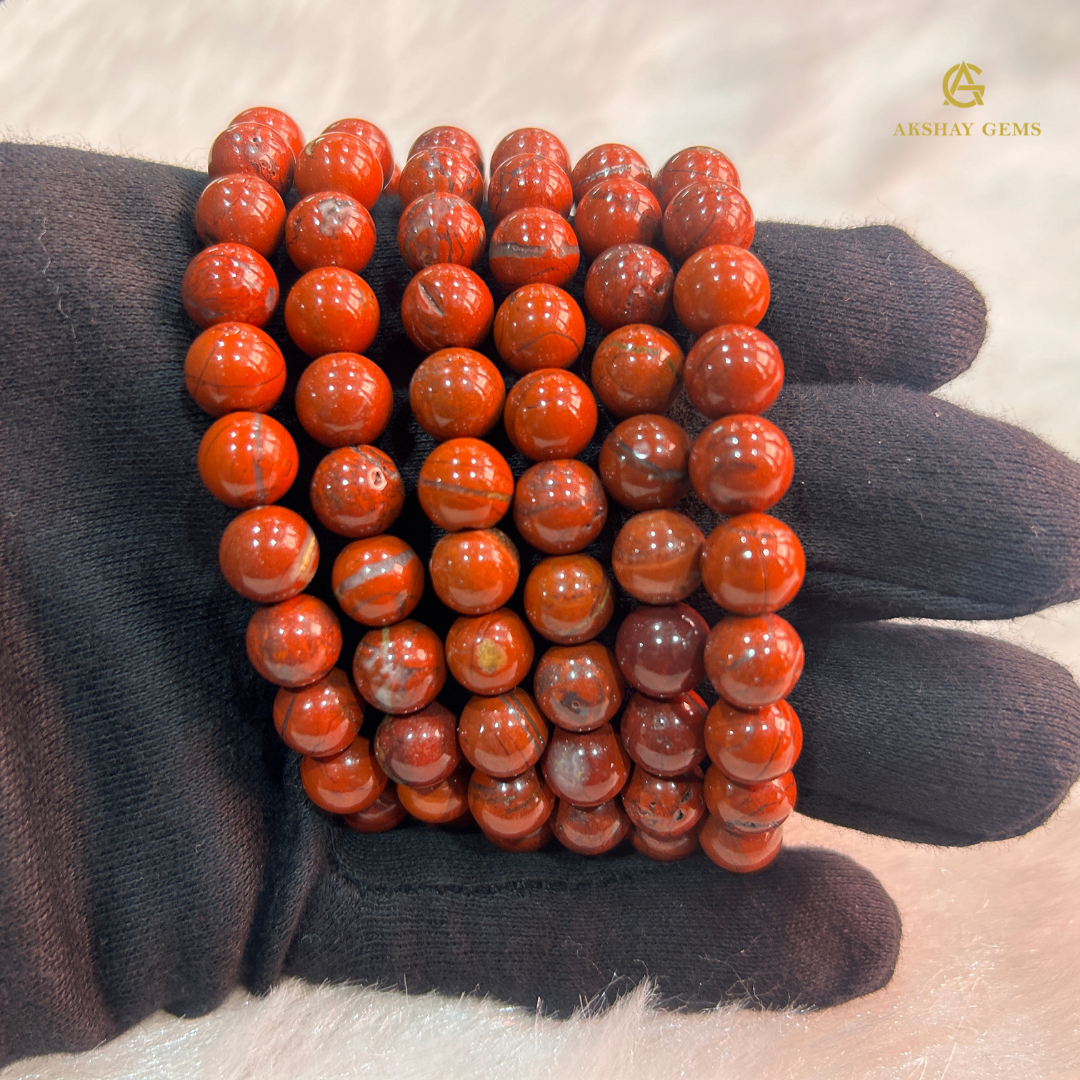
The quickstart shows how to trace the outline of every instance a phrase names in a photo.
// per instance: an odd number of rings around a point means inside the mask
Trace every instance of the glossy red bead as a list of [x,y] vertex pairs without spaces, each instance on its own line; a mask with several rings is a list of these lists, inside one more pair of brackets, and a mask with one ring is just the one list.
[[281,506],[258,506],[244,512],[232,520],[224,531],[219,547],[219,563],[226,581],[240,595],[260,603],[278,603],[303,591],[313,578],[319,563],[319,546],[312,527],[298,514]]
[[398,191],[403,207],[407,208],[418,198],[436,192],[443,192],[461,197],[477,210],[482,206],[484,199],[484,186],[482,174],[466,156],[451,147],[434,147],[418,151],[410,156],[402,168],[398,183]]
[[332,756],[347,748],[355,739],[363,720],[363,707],[353,690],[346,672],[334,667],[325,677],[312,684],[293,690],[283,687],[278,690],[273,707],[273,721],[279,736],[292,750],[314,757]]
[[651,698],[637,692],[632,696],[620,721],[620,734],[624,746],[635,763],[650,773],[660,776],[680,776],[689,772],[704,760],[706,749],[703,734],[708,711],[705,702],[692,690],[665,701]]
[[187,390],[199,407],[212,416],[218,417],[232,411],[268,411],[279,399],[286,382],[286,365],[280,349],[270,336],[258,328],[244,323],[226,322],[209,327],[194,340],[186,355],[184,371]]
[[488,190],[488,206],[497,223],[512,212],[528,207],[542,207],[568,218],[573,201],[572,189],[569,178],[563,169],[546,157],[528,154],[520,154],[505,159],[492,169]]
[[673,296],[676,315],[692,334],[701,335],[721,325],[734,323],[755,327],[767,310],[770,297],[770,284],[767,272],[758,259],[745,248],[726,244],[719,244],[699,250],[684,263],[675,279]]
[[397,786],[397,794],[402,804],[411,816],[430,824],[446,824],[460,819],[469,812],[468,797],[469,769],[459,768],[443,781],[431,787],[415,788],[402,784]]
[[685,599],[701,584],[700,559],[705,540],[702,532],[690,518],[670,510],[662,509],[637,514],[627,520],[618,533],[611,553],[611,565],[616,580],[632,597],[646,604],[669,604]]
[[703,502],[714,510],[727,515],[767,510],[782,498],[787,491],[793,478],[794,460],[790,443],[778,427],[762,417],[750,414],[733,414],[714,421],[701,432],[692,447],[689,462],[689,472],[692,485]]
[[690,831],[670,840],[662,840],[642,831],[634,830],[632,837],[632,843],[635,850],[640,854],[657,861],[667,862],[678,861],[691,855],[700,849],[697,829]]
[[772,862],[779,853],[782,845],[782,829],[769,830],[751,835],[739,834],[727,830],[721,820],[708,814],[705,823],[698,834],[700,845],[709,859],[725,870],[738,873],[754,872],[762,869]]
[[540,369],[523,376],[511,389],[507,396],[503,419],[506,432],[511,442],[519,451],[532,460],[566,459],[575,457],[587,447],[596,429],[598,415],[594,396],[584,381],[572,373],[562,369]]
[[652,177],[648,165],[638,152],[623,144],[607,143],[593,148],[580,158],[573,168],[571,176],[575,201],[580,202],[591,188],[609,178],[618,177],[632,180],[652,190]]
[[738,709],[722,700],[717,702],[710,711],[704,730],[705,747],[710,759],[725,775],[742,784],[757,784],[772,780],[791,770],[801,751],[803,739],[801,725],[796,713],[786,700],[782,699],[759,709],[751,710]]
[[554,835],[549,824],[546,822],[537,829],[523,837],[512,840],[508,840],[490,833],[485,833],[486,838],[493,844],[503,850],[513,853],[531,853],[542,850],[550,843]]
[[706,539],[701,558],[702,581],[713,600],[728,611],[745,615],[776,611],[788,604],[798,592],[805,576],[806,562],[802,546],[794,532],[783,522],[766,514],[754,512],[728,518],[715,528]]
[[475,438],[455,438],[440,444],[428,456],[421,468],[417,486],[417,494],[423,510],[431,521],[448,531],[464,529],[485,529],[495,524],[503,517],[510,505],[514,486],[513,476],[504,458],[495,448]]
[[607,436],[601,448],[599,470],[606,490],[620,504],[634,510],[645,510],[669,507],[679,501],[690,489],[688,467],[690,440],[683,428],[663,416],[644,414],[623,421]]
[[654,698],[669,699],[689,691],[705,678],[704,651],[709,628],[702,616],[689,605],[680,603],[667,606],[638,606],[623,619],[616,637],[615,654],[624,678],[637,690]]
[[363,625],[382,626],[400,621],[412,612],[423,594],[424,582],[423,564],[410,546],[398,537],[383,534],[354,541],[343,548],[334,562],[331,581],[335,598],[346,615]]
[[662,215],[659,205],[649,188],[627,177],[611,177],[596,184],[579,200],[574,219],[574,226],[581,250],[587,258],[594,259],[607,249],[617,245],[635,243],[651,246],[658,237],[661,229]]
[[472,694],[497,695],[509,691],[523,680],[531,667],[534,655],[534,645],[526,625],[516,613],[506,607],[494,612],[477,616],[464,616],[456,619],[447,634],[445,646],[447,666],[455,679]]
[[727,829],[739,833],[757,833],[775,828],[784,822],[793,810],[796,798],[796,785],[792,773],[788,772],[769,781],[753,785],[746,785],[735,782],[714,765],[707,770],[704,786],[704,796],[710,813],[721,820]]
[[475,348],[486,338],[494,319],[494,303],[489,290],[480,277],[466,267],[448,263],[437,263],[423,269],[412,278],[404,292],[401,305],[401,317],[405,331],[414,344],[426,352],[452,347]]
[[443,782],[458,768],[461,758],[456,731],[457,721],[454,714],[436,701],[424,708],[407,716],[386,715],[380,723],[374,738],[374,751],[381,767],[393,781],[420,788],[429,787]]
[[580,260],[580,252],[576,235],[567,221],[556,212],[540,207],[528,207],[509,214],[498,223],[492,233],[489,249],[489,269],[499,284],[508,291],[530,284],[545,283],[562,287],[574,277]]
[[586,329],[583,315],[576,301],[562,289],[550,284],[533,284],[518,288],[504,300],[496,312],[493,329],[494,341],[501,357],[514,372],[524,374],[543,368],[567,368],[577,359],[584,345]]
[[500,529],[489,528],[448,533],[439,539],[432,551],[429,565],[433,588],[441,601],[454,611],[468,615],[479,615],[494,611],[508,602],[515,590],[519,579],[520,561],[516,547]]
[[784,365],[778,348],[767,336],[755,328],[737,325],[722,325],[711,330],[696,341],[687,354],[684,372],[684,382],[689,399],[695,408],[712,420],[733,413],[761,414],[775,401],[784,383]]
[[356,687],[366,701],[383,711],[398,714],[414,713],[431,703],[444,685],[446,674],[442,641],[432,630],[415,620],[407,619],[396,624],[369,631],[361,640],[354,655],[352,671]]
[[553,730],[550,744],[541,762],[544,777],[556,796],[578,806],[596,806],[613,798],[623,789],[630,775],[631,762],[610,723],[606,723],[595,729],[573,732],[557,727]]
[[608,509],[606,496],[599,476],[585,464],[575,459],[558,459],[534,464],[518,479],[514,494],[513,513],[514,522],[523,539],[545,554],[568,554],[581,550],[599,536],[607,519]]
[[276,420],[259,412],[233,412],[221,417],[206,431],[199,445],[198,468],[201,479],[211,494],[227,505],[240,509],[275,502],[289,490],[298,472],[298,455],[295,443],[288,431]]
[[322,445],[333,448],[374,443],[389,423],[393,405],[393,392],[389,380],[380,367],[364,356],[349,352],[333,352],[321,356],[305,369],[297,385],[295,402],[298,419],[309,435]]
[[313,511],[324,526],[340,535],[356,538],[371,536],[385,532],[400,514],[404,503],[404,486],[399,472],[391,459],[374,446],[342,446],[328,453],[315,469],[310,486],[310,498]]
[[422,133],[413,143],[408,154],[409,158],[420,151],[434,147],[449,147],[464,155],[482,175],[484,169],[483,156],[475,139],[467,132],[460,128],[452,126],[437,126]]
[[349,132],[335,131],[320,135],[308,143],[296,159],[295,186],[302,197],[321,192],[339,192],[351,197],[370,210],[376,203],[383,187],[383,172],[377,156],[366,142]]
[[573,646],[556,646],[548,649],[538,664],[533,679],[534,691],[537,702],[548,719],[561,728],[574,732],[594,730],[614,718],[622,703],[626,686],[611,651],[597,641]]
[[607,331],[632,323],[658,324],[664,321],[671,309],[674,274],[668,261],[654,249],[638,243],[625,243],[608,248],[592,263],[586,276],[584,294],[587,309],[599,325]]
[[548,741],[548,725],[530,695],[522,689],[517,688],[497,696],[473,696],[466,705],[459,719],[458,736],[462,752],[472,765],[493,777],[504,778],[519,775],[540,760]]
[[323,134],[339,131],[344,131],[357,137],[367,144],[378,160],[382,171],[384,190],[389,183],[395,167],[391,145],[385,133],[378,127],[369,121],[358,118],[345,118],[328,125],[324,130]]
[[595,807],[578,807],[561,799],[550,821],[553,833],[562,845],[579,854],[588,855],[598,855],[613,849],[631,833],[632,826],[619,800],[614,799]]
[[614,597],[610,579],[601,565],[589,556],[579,553],[545,558],[533,568],[526,581],[523,598],[526,615],[533,627],[547,639],[558,644],[577,644],[592,639],[604,629],[614,613]]
[[373,341],[379,328],[380,316],[378,301],[367,282],[354,273],[341,267],[321,267],[305,273],[291,288],[285,304],[285,323],[292,341],[311,358],[337,352],[363,353]]
[[410,381],[409,395],[412,412],[420,426],[437,440],[462,437],[479,437],[484,435],[499,421],[505,401],[505,383],[502,375],[493,363],[481,353],[465,348],[448,348],[432,353],[416,369]]
[[519,775],[507,778],[496,778],[479,769],[473,772],[469,785],[469,804],[472,815],[489,838],[507,841],[518,840],[534,834],[544,826],[555,807],[555,798],[537,774],[535,769],[530,767]]
[[370,834],[384,832],[396,827],[408,815],[397,794],[395,785],[388,783],[375,801],[362,810],[349,814],[342,815],[342,819],[347,826],[357,832]]
[[329,812],[339,814],[357,813],[372,805],[381,795],[387,784],[387,778],[372,754],[369,740],[358,735],[346,749],[331,757],[320,758],[304,757],[301,761],[301,779],[306,792],[316,805]]
[[217,136],[211,148],[208,161],[208,172],[211,179],[223,176],[240,174],[257,176],[272,186],[278,194],[284,196],[293,184],[295,159],[294,154],[283,135],[262,123],[243,121],[232,125]]
[[792,626],[778,615],[767,614],[749,617],[728,616],[720,620],[710,631],[706,644],[704,658],[706,672],[716,691],[729,703],[741,709],[760,709],[786,697],[799,679],[804,665],[804,652],[801,640]]
[[560,139],[549,131],[536,127],[528,127],[515,130],[504,137],[493,150],[490,160],[490,173],[494,174],[498,166],[507,159],[523,154],[546,157],[564,172],[568,174],[570,170],[569,156],[565,146]]
[[283,111],[270,107],[262,106],[248,108],[236,115],[230,122],[230,126],[246,122],[254,122],[271,128],[285,140],[295,156],[303,149],[305,142],[302,132],[295,120]]
[[740,184],[738,172],[728,158],[720,152],[709,147],[695,146],[679,151],[668,160],[656,175],[653,188],[661,207],[665,210],[676,194],[691,184],[700,181],[717,180],[738,188]]
[[210,181],[203,190],[196,205],[194,221],[197,234],[204,244],[235,243],[252,248],[265,258],[272,258],[283,239],[286,217],[284,203],[274,187],[255,175],[227,175]]
[[746,248],[750,247],[755,231],[754,216],[748,200],[737,187],[718,181],[700,181],[691,184],[681,190],[672,198],[663,214],[663,236],[666,247],[676,259],[681,260],[706,247],[718,244],[730,244]]
[[190,261],[182,279],[181,293],[184,310],[197,326],[204,328],[223,322],[247,323],[260,327],[267,323],[277,305],[279,294],[278,281],[269,263],[256,250],[239,244],[221,243],[205,248]]
[[318,192],[300,200],[289,213],[285,231],[286,248],[290,258],[296,267],[303,272],[326,266],[337,266],[358,274],[366,267],[375,250],[376,230],[371,215],[361,203],[347,195],[335,192]]
[[448,192],[433,192],[414,199],[405,209],[399,221],[397,239],[399,251],[406,265],[414,272],[437,263],[453,263],[472,268],[484,252],[488,235],[478,211],[466,200]]
[[300,594],[273,606],[258,608],[249,621],[246,633],[247,656],[258,673],[274,684],[290,688],[306,686],[327,676],[337,661],[342,647],[341,628],[336,615],[325,603],[307,594]]
[[672,840],[695,829],[706,812],[702,781],[699,776],[658,777],[637,766],[621,796],[624,808],[635,827],[641,832],[662,840]]
[[590,380],[595,393],[604,406],[617,417],[624,418],[644,413],[663,414],[672,406],[679,393],[685,355],[676,341],[666,332],[647,324],[630,324],[617,329],[604,338],[594,353],[591,367]]

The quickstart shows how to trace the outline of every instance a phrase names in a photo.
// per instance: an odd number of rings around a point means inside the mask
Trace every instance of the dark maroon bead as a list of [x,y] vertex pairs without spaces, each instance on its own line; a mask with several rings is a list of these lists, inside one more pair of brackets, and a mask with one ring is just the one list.
[[623,744],[634,761],[650,772],[662,776],[676,776],[685,773],[705,759],[704,729],[709,707],[695,692],[689,691],[666,701],[657,700],[638,693],[632,697],[620,721],[620,733]]
[[632,825],[618,799],[613,799],[594,807],[580,807],[560,799],[556,812],[549,820],[556,838],[569,849],[582,855],[597,855],[613,849],[631,833]]
[[705,678],[704,647],[709,631],[708,625],[699,613],[687,604],[680,603],[673,605],[656,607],[648,605],[639,606],[624,619],[616,638],[616,658],[623,675],[634,688],[651,697],[669,699],[690,690]]
[[623,788],[629,776],[631,762],[609,723],[591,731],[572,733],[558,727],[553,728],[551,741],[541,763],[544,776],[551,789],[559,798],[579,806],[594,806],[611,799]]
[[381,722],[374,737],[374,750],[381,767],[393,781],[416,787],[430,787],[443,781],[456,769],[461,757],[456,734],[457,718],[437,701],[421,710],[407,716],[387,715]]

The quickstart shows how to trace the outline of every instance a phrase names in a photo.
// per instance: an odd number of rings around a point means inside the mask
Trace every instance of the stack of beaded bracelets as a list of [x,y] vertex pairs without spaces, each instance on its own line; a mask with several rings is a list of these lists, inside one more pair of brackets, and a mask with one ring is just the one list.
[[[627,838],[652,859],[680,859],[698,848],[727,870],[755,870],[773,859],[796,793],[790,770],[802,744],[798,719],[784,698],[800,675],[803,649],[793,628],[775,613],[796,594],[805,570],[802,548],[788,526],[765,514],[792,482],[792,450],[781,432],[760,415],[780,393],[784,367],[774,343],[754,328],[769,303],[768,275],[748,250],[755,224],[730,161],[701,146],[677,153],[653,179],[640,154],[614,143],[594,148],[573,169],[559,139],[535,127],[507,135],[493,153],[486,205],[495,223],[487,252],[491,274],[509,294],[498,308],[474,267],[485,253],[483,162],[476,141],[458,128],[435,128],[418,138],[399,174],[383,132],[365,120],[340,120],[306,146],[294,121],[275,109],[242,112],[215,141],[195,226],[207,247],[191,261],[182,286],[185,309],[202,328],[184,363],[189,392],[216,420],[200,443],[199,470],[210,492],[242,512],[223,533],[219,559],[229,585],[261,606],[247,628],[247,652],[257,671],[279,687],[273,718],[283,740],[300,754],[303,785],[314,802],[362,833],[389,830],[408,815],[432,824],[475,820],[491,841],[511,851],[537,851],[553,838],[584,855],[610,850]],[[432,551],[428,569],[438,599],[458,615],[445,640],[409,616],[424,593],[424,565],[406,541],[388,533],[405,503],[405,485],[392,459],[374,445],[390,420],[394,400],[386,374],[363,354],[379,332],[379,303],[360,275],[376,248],[371,209],[384,190],[401,196],[398,249],[414,275],[400,309],[407,336],[428,355],[412,375],[409,404],[420,429],[438,443],[423,462],[416,491],[423,513],[444,532]],[[324,528],[351,539],[334,562],[331,584],[341,610],[365,627],[349,676],[337,667],[342,631],[331,607],[305,592],[317,569],[320,545],[302,516],[275,505],[298,475],[297,444],[269,411],[285,389],[285,358],[264,327],[278,304],[277,278],[269,262],[283,241],[301,275],[285,302],[285,326],[294,344],[312,359],[296,385],[296,415],[305,432],[329,450],[311,478],[311,507]],[[581,460],[602,415],[588,386],[569,370],[585,346],[586,320],[565,286],[578,268],[579,244],[592,262],[584,282],[585,307],[607,335],[594,352],[590,381],[605,410],[620,421],[603,441],[597,474]],[[635,514],[617,532],[610,565],[624,591],[641,603],[618,628],[614,652],[596,640],[614,614],[613,587],[604,566],[582,550],[596,541],[609,517],[606,493]],[[533,668],[535,647],[526,623],[509,606],[521,573],[518,547],[496,525],[512,506],[517,534],[543,555],[524,581],[523,608],[529,624],[553,645]],[[684,383],[690,402],[711,421],[695,442],[666,416]],[[706,540],[693,520],[670,509],[690,488],[723,518]],[[532,463],[516,481],[504,455],[482,439],[501,419],[511,446]],[[711,629],[685,600],[700,584],[728,614]],[[458,718],[437,701],[447,669],[472,696]],[[657,328],[673,305],[683,325],[699,337],[686,357],[673,337]],[[498,356],[519,376],[508,394],[499,368],[479,350],[492,330]],[[707,674],[720,698],[710,711],[693,689]],[[365,739],[363,701],[385,714]],[[662,233],[667,251],[683,263],[677,276],[654,244]],[[283,200],[294,184],[299,199],[287,214]],[[635,692],[619,718],[628,682]]]

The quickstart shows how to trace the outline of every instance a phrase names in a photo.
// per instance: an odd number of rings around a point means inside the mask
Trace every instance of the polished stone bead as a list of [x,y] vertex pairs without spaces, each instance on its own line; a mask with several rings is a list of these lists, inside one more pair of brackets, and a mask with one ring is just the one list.
[[503,416],[505,430],[512,444],[530,460],[545,460],[573,458],[587,447],[595,431],[598,419],[596,402],[591,390],[578,376],[562,369],[540,369],[523,376],[508,392]]
[[759,709],[751,710],[737,709],[721,699],[710,710],[704,730],[705,747],[711,761],[730,778],[742,784],[757,784],[772,780],[791,770],[801,751],[803,739],[801,724],[794,710],[786,700],[782,699]]
[[208,173],[212,180],[221,176],[242,174],[257,176],[272,186],[279,195],[284,196],[292,185],[294,177],[295,155],[282,134],[263,123],[242,121],[233,124],[217,136],[211,148],[208,160]]
[[400,166],[395,164],[389,180],[385,183],[384,190],[385,194],[399,199]]
[[724,325],[712,329],[697,340],[687,354],[684,372],[684,382],[691,404],[711,420],[733,413],[761,414],[772,405],[781,390],[784,380],[784,366],[778,347],[764,334],[755,328],[736,325]]
[[662,217],[659,205],[650,189],[631,179],[624,177],[612,177],[595,184],[578,202],[573,223],[581,250],[587,258],[594,259],[607,249],[622,244],[653,244],[660,232]]
[[495,448],[475,438],[453,438],[439,445],[430,453],[421,468],[417,488],[420,504],[430,520],[447,531],[466,529],[485,529],[497,523],[508,510],[513,495],[514,481],[508,464]]
[[478,211],[465,199],[447,192],[432,192],[415,199],[408,205],[399,220],[397,238],[399,251],[406,265],[415,273],[427,266],[439,263],[453,263],[472,268],[484,252],[487,240],[486,229]]
[[523,600],[526,614],[533,627],[547,639],[558,644],[577,644],[589,640],[599,634],[611,619],[614,611],[614,599],[610,579],[600,563],[589,556],[578,553],[545,558],[533,568],[526,581]]
[[427,353],[451,347],[475,348],[488,336],[494,317],[494,303],[490,292],[480,277],[466,267],[450,263],[435,263],[423,269],[412,278],[404,292],[401,304],[401,316],[404,329],[412,342]]
[[342,646],[341,628],[336,615],[325,603],[308,594],[300,594],[273,606],[258,608],[249,621],[246,633],[247,654],[255,670],[272,684],[291,688],[303,687],[324,678],[337,662]]
[[457,721],[453,713],[436,701],[409,715],[386,715],[380,723],[374,737],[374,751],[381,767],[393,781],[419,788],[431,787],[444,781],[458,768],[461,758],[456,731]]
[[254,122],[271,128],[283,138],[295,156],[299,155],[306,143],[300,128],[292,117],[280,110],[270,107],[260,106],[246,109],[235,116],[230,122],[230,126],[246,122]]
[[629,684],[646,695],[661,699],[669,699],[689,691],[705,678],[704,649],[709,627],[700,614],[686,603],[665,606],[640,606],[625,617],[616,636],[615,653],[620,669]]
[[350,828],[360,833],[371,834],[388,831],[398,825],[407,815],[397,793],[395,785],[388,783],[376,800],[363,810],[341,816],[344,822]]
[[674,258],[683,260],[701,249],[718,244],[730,244],[746,248],[750,247],[755,231],[754,216],[748,200],[737,187],[718,181],[698,181],[680,190],[672,199],[663,214],[663,236],[665,245]]
[[633,180],[652,191],[652,176],[648,165],[638,152],[623,144],[607,143],[593,148],[584,154],[573,167],[571,178],[575,201],[580,203],[591,188],[612,177],[620,177]]
[[607,336],[596,349],[592,361],[590,379],[597,397],[611,413],[620,418],[641,414],[663,414],[672,406],[679,392],[685,355],[674,339],[664,331],[646,324],[631,324],[619,328]]
[[653,189],[664,211],[676,194],[691,184],[699,181],[718,180],[739,189],[740,182],[736,168],[725,155],[709,147],[697,146],[681,150],[672,156],[656,174]]
[[682,600],[695,590],[701,582],[700,559],[705,537],[695,523],[684,515],[668,510],[662,509],[640,513],[628,519],[617,535],[611,556],[613,573],[621,586],[634,598],[646,604],[669,604]]
[[451,126],[437,126],[423,132],[414,142],[409,150],[408,157],[412,157],[417,152],[433,147],[449,147],[464,155],[482,175],[484,169],[483,156],[476,140],[467,132],[460,128]]
[[792,482],[794,463],[791,445],[781,430],[765,418],[751,414],[734,414],[714,421],[701,432],[692,447],[689,462],[689,475],[695,491],[705,504],[720,513],[728,515],[767,510],[782,498]]
[[507,778],[496,778],[479,769],[473,772],[468,791],[469,807],[474,818],[489,838],[507,841],[518,840],[535,834],[545,825],[555,806],[556,799],[531,766],[519,775]]
[[661,840],[672,840],[695,829],[706,811],[701,774],[670,777],[655,776],[638,766],[634,768],[633,773],[621,796],[624,808],[637,830]]
[[446,824],[460,819],[469,812],[468,801],[468,789],[470,770],[462,766],[440,783],[427,788],[415,788],[402,784],[397,785],[397,794],[402,804],[411,816],[430,824]]
[[676,314],[687,329],[696,336],[725,324],[757,325],[767,310],[770,298],[770,283],[766,269],[753,254],[744,248],[732,245],[720,244],[699,250],[683,264],[675,278],[673,295]]
[[334,667],[325,677],[314,683],[295,690],[283,687],[278,690],[273,707],[273,722],[280,737],[292,750],[314,757],[323,757],[337,754],[349,746],[357,735],[364,716],[363,706],[353,690],[346,672]]
[[322,445],[334,448],[374,443],[385,429],[393,410],[393,392],[389,380],[380,367],[364,356],[345,351],[322,355],[304,370],[297,385],[295,402],[298,419],[309,435]]
[[640,854],[657,861],[666,862],[678,861],[695,853],[700,849],[698,830],[692,830],[670,840],[662,840],[635,829],[631,838],[634,849]]
[[286,365],[280,349],[270,336],[255,326],[234,322],[224,322],[207,328],[192,343],[186,355],[184,369],[187,390],[199,407],[212,416],[219,417],[234,411],[268,412],[280,397],[286,383]]
[[498,223],[492,233],[489,249],[489,269],[498,282],[507,292],[528,284],[545,283],[562,287],[574,277],[580,260],[580,251],[576,235],[567,221],[559,213],[540,207],[528,207],[509,214]]
[[795,533],[783,522],[767,514],[751,512],[726,519],[709,534],[702,552],[701,563],[702,582],[713,600],[728,611],[744,615],[774,612],[787,605],[795,596],[804,580],[806,564],[804,551]]
[[417,712],[432,702],[445,683],[446,673],[442,641],[431,629],[415,620],[407,619],[396,624],[369,631],[361,640],[354,655],[352,670],[355,685],[366,701],[385,712],[404,714]]
[[298,452],[292,436],[277,420],[258,412],[233,412],[219,418],[204,434],[198,450],[198,468],[201,479],[211,494],[227,505],[240,509],[276,502],[289,490],[298,472]]
[[319,192],[300,200],[289,213],[285,231],[286,248],[292,262],[302,272],[326,266],[339,266],[358,274],[366,267],[375,250],[376,234],[374,223],[368,210],[357,200],[338,192]]
[[340,131],[344,131],[357,137],[367,144],[378,160],[383,174],[383,186],[385,190],[390,181],[395,167],[391,145],[385,133],[377,126],[369,121],[358,118],[344,118],[329,125],[324,129],[323,134]]
[[407,208],[418,198],[436,192],[443,192],[461,197],[477,210],[482,206],[484,199],[484,184],[481,172],[468,157],[453,148],[442,146],[419,150],[410,156],[401,170],[398,191],[403,207]]
[[518,775],[541,759],[548,741],[548,725],[531,696],[522,689],[518,688],[497,696],[474,696],[467,703],[459,718],[458,737],[462,752],[473,766],[494,777],[505,778]]
[[510,213],[528,207],[542,207],[568,218],[573,201],[572,187],[566,172],[547,157],[529,154],[520,154],[505,159],[492,168],[488,189],[488,204],[495,221],[500,221]]
[[509,691],[524,679],[532,665],[534,650],[532,638],[523,620],[509,608],[501,608],[494,612],[477,616],[463,616],[455,620],[447,634],[445,646],[447,665],[453,677],[467,690],[478,695],[497,695]]
[[355,135],[345,131],[332,131],[320,135],[308,143],[296,159],[295,186],[302,197],[321,192],[336,192],[345,194],[356,200],[369,210],[373,208],[382,190],[384,178],[379,159],[367,143]]
[[729,703],[741,709],[759,709],[786,697],[801,675],[804,662],[804,652],[801,640],[792,626],[778,615],[767,614],[758,616],[728,616],[720,620],[710,631],[706,644],[704,661],[706,672],[716,691]]
[[541,764],[544,777],[556,796],[578,806],[595,806],[614,798],[624,787],[630,774],[631,762],[609,722],[595,729],[575,733],[556,726]]
[[493,329],[494,341],[501,357],[512,370],[520,375],[542,368],[567,368],[577,359],[584,345],[586,330],[584,317],[578,304],[568,293],[552,284],[532,284],[516,289],[502,303],[496,312]]
[[721,820],[729,831],[746,834],[772,830],[784,822],[793,810],[796,798],[796,784],[792,773],[788,772],[769,781],[753,785],[739,784],[728,777],[714,764],[707,770],[704,786],[704,797],[710,813]]
[[722,821],[710,814],[698,834],[700,845],[709,859],[725,870],[738,873],[747,873],[763,869],[778,855],[782,845],[782,827],[750,835],[735,833],[726,829]]
[[560,799],[555,813],[549,820],[554,834],[561,844],[570,850],[583,855],[598,855],[613,849],[626,839],[632,830],[631,823],[618,799],[614,799],[594,807],[579,807]]
[[703,732],[708,711],[705,702],[692,690],[665,701],[635,693],[630,700],[620,722],[620,734],[625,748],[635,762],[650,773],[660,776],[678,776],[687,773],[704,760],[706,751]]
[[280,506],[258,506],[245,511],[232,520],[223,532],[219,548],[219,563],[226,581],[240,595],[260,603],[278,603],[303,591],[313,578],[319,563],[319,546],[312,527],[298,513]]
[[569,174],[570,166],[568,153],[564,145],[558,137],[544,129],[536,127],[528,127],[516,130],[505,136],[497,145],[490,158],[490,171],[493,175],[498,165],[507,159],[521,154],[538,155],[549,159],[564,172]]
[[291,339],[303,352],[312,357],[339,352],[363,353],[372,342],[379,328],[380,314],[378,302],[369,285],[359,276],[341,267],[321,267],[304,274],[291,288],[285,304],[285,323]]
[[331,581],[335,598],[347,616],[366,626],[384,626],[400,621],[412,612],[423,594],[424,582],[423,564],[409,545],[398,537],[382,534],[354,541],[343,548],[334,562]]
[[196,205],[194,221],[197,234],[204,244],[233,243],[251,247],[266,259],[273,257],[283,239],[286,217],[285,207],[280,195],[270,184],[255,175],[230,175],[211,180],[203,190]]
[[601,447],[599,469],[605,488],[616,501],[633,510],[645,510],[670,507],[681,499],[690,489],[688,470],[690,440],[683,428],[663,416],[644,414],[623,421],[608,435]]
[[329,812],[339,814],[355,813],[372,805],[381,795],[387,784],[387,778],[372,753],[369,740],[358,735],[346,749],[335,755],[323,758],[303,757],[301,761],[301,778],[305,791],[316,805]]
[[181,297],[186,313],[198,327],[204,328],[223,322],[247,323],[260,327],[266,324],[276,308],[279,296],[278,280],[269,263],[256,251],[241,244],[221,243],[202,249],[188,264],[181,283]]
[[432,585],[439,599],[452,610],[467,615],[479,615],[494,611],[507,603],[516,589],[520,572],[520,559],[516,547],[500,529],[491,528],[447,533],[434,545],[429,564]]
[[538,664],[533,679],[536,701],[548,719],[561,728],[574,732],[594,730],[613,719],[622,703],[625,691],[625,683],[611,651],[600,643],[594,641],[574,646],[556,646],[548,649]]
[[393,462],[386,454],[371,445],[338,447],[326,455],[315,469],[310,486],[310,497],[312,508],[321,523],[335,533],[352,538],[373,536],[386,531],[400,515],[404,502],[404,488],[401,476]]
[[664,321],[671,309],[674,275],[670,264],[658,251],[639,243],[623,243],[607,249],[591,265],[585,279],[584,298],[589,313],[604,330],[611,331],[628,324],[643,323],[655,325]]
[[420,426],[437,440],[461,437],[481,437],[499,421],[505,400],[505,381],[497,367],[483,354],[467,348],[448,348],[432,353],[415,370],[410,382],[409,395],[412,412]]
[[554,835],[549,823],[546,822],[537,829],[523,837],[513,840],[508,840],[493,834],[485,833],[486,838],[492,843],[503,850],[514,853],[531,853],[542,850],[550,843]]
[[567,554],[581,550],[599,535],[607,519],[608,509],[606,496],[599,476],[585,464],[574,458],[541,462],[532,466],[518,479],[514,494],[513,515],[515,524],[523,539],[542,552],[549,554]]

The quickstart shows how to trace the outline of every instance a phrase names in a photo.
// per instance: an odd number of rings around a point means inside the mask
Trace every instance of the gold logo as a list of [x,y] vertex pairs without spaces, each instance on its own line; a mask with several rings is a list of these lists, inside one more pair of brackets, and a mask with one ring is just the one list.
[[[972,74],[981,75],[981,69],[975,65],[962,62],[948,69],[943,79],[942,88],[946,99],[944,104],[950,104],[962,108],[967,108],[976,105],[983,105],[982,95],[985,89],[984,85],[974,83]],[[971,100],[957,100],[955,95],[959,92],[972,94]]]

